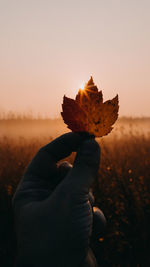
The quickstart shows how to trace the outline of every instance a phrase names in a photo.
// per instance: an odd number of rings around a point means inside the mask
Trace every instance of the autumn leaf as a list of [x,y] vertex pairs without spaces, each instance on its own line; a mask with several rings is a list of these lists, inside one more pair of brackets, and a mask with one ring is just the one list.
[[103,96],[102,91],[98,91],[98,87],[94,84],[92,76],[86,85],[85,84],[84,90],[79,89],[78,93],[76,96],[75,100],[64,96],[62,107],[63,111],[61,113],[64,121],[67,125],[69,129],[70,129],[74,132],[87,132],[92,135],[96,137],[101,137],[110,133],[113,128],[112,125],[114,124],[118,117],[119,104],[118,103],[118,95],[114,98],[103,103]]

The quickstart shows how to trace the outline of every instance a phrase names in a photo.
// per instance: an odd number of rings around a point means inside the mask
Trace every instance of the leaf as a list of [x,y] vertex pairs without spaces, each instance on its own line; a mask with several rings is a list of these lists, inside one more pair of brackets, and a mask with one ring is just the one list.
[[77,132],[81,132],[88,131],[88,120],[86,112],[80,106],[77,102],[72,99],[68,98],[69,97],[64,96],[63,105],[62,103],[63,112],[61,113],[63,117],[64,121],[72,131]]
[[98,91],[98,87],[94,84],[92,76],[86,85],[85,84],[84,90],[79,89],[78,93],[76,96],[75,100],[69,98],[64,96],[62,107],[63,111],[61,113],[64,121],[73,132],[87,132],[92,135],[96,137],[101,137],[110,133],[112,129],[112,125],[114,124],[118,117],[119,104],[118,103],[118,95],[114,98],[103,103],[103,96],[102,91]]

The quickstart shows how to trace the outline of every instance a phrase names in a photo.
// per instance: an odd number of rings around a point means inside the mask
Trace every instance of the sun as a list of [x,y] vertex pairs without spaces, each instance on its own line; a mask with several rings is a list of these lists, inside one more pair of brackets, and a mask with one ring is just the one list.
[[85,82],[82,82],[80,86],[80,89],[83,90],[84,90],[85,84]]

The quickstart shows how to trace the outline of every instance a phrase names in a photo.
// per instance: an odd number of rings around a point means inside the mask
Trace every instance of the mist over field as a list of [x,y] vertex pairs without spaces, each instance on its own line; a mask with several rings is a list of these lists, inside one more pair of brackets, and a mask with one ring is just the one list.
[[[18,116],[12,115],[14,116],[6,116],[5,118],[1,118],[0,121],[0,137],[7,136],[15,139],[21,137],[28,138],[32,138],[36,137],[37,138],[41,137],[45,138],[50,137],[54,137],[52,138],[59,136],[59,135],[67,132],[70,131],[67,127],[68,126],[64,123],[62,118],[52,119],[47,118],[45,119],[40,118],[34,119],[34,117],[24,116]],[[150,131],[150,118],[139,118],[121,117],[115,124],[112,131],[107,137],[112,138],[110,137],[116,136],[120,137],[124,134],[130,134],[131,132],[135,134],[140,134],[149,135]],[[106,139],[106,137],[103,138]]]
[[[150,265],[150,227],[149,229],[150,221],[150,118],[124,118],[119,119],[115,125],[113,131],[107,136],[97,139],[102,151],[100,168],[98,177],[93,185],[93,192],[95,197],[96,205],[102,209],[107,219],[107,227],[104,236],[99,239],[93,246],[94,251],[101,267],[110,266],[134,266],[141,267]],[[16,251],[16,243],[13,226],[11,202],[12,197],[27,165],[40,148],[58,136],[69,131],[61,118],[53,120],[51,119],[35,119],[31,117],[16,117],[8,116],[0,119],[0,227],[0,233],[1,237],[0,244],[0,266],[12,266]],[[66,159],[73,164],[75,153]]]

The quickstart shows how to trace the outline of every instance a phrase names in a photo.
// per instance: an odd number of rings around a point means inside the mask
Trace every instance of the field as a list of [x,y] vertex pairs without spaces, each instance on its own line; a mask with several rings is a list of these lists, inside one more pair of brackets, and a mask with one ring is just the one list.
[[[107,227],[104,236],[94,246],[95,253],[102,267],[116,266],[129,266],[133,267],[150,266],[150,118],[135,119],[129,118],[121,118],[110,135],[97,140],[100,144],[102,151],[101,163],[98,178],[93,186],[96,203],[103,211],[107,219]],[[39,148],[50,141],[57,136],[68,131],[62,121],[58,119],[54,120],[45,119],[19,118],[1,118],[0,121],[0,266],[13,266],[14,257],[15,257],[16,246],[11,205],[11,200],[17,185],[27,165]],[[72,157],[68,160],[72,161]]]

